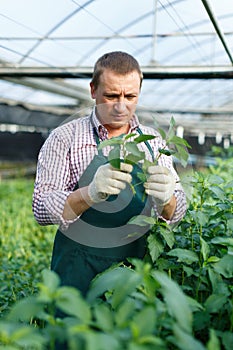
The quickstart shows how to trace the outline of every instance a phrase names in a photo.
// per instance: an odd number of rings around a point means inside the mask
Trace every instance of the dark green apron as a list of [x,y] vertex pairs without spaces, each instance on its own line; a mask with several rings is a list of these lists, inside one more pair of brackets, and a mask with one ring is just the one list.
[[[108,268],[113,264],[121,261],[127,264],[127,258],[132,257],[143,258],[146,251],[146,241],[145,239],[148,228],[127,224],[130,218],[139,214],[150,215],[151,205],[149,197],[145,195],[143,185],[137,176],[141,169],[138,165],[134,165],[132,173],[132,184],[135,186],[136,194],[133,195],[132,190],[129,185],[118,195],[112,195],[104,202],[99,203],[91,207],[81,215],[79,219],[74,223],[70,225],[68,230],[62,232],[58,229],[54,243],[51,266],[51,269],[57,273],[60,277],[62,285],[68,285],[78,288],[85,297],[91,281],[98,273],[102,272]],[[98,151],[98,153],[86,169],[80,179],[74,190],[90,184],[98,168],[109,161],[102,153],[102,151]],[[147,142],[146,144],[153,158],[153,153],[150,146]],[[98,145],[99,141],[97,136],[96,140]],[[137,130],[142,133],[140,129]]]

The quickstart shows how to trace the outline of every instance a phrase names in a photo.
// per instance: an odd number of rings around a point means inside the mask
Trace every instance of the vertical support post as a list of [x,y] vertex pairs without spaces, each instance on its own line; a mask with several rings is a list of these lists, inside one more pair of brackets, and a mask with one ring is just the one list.
[[153,20],[152,37],[152,42],[151,59],[151,63],[154,64],[156,63],[156,54],[157,36],[157,9],[158,1],[156,0],[154,0],[154,15]]

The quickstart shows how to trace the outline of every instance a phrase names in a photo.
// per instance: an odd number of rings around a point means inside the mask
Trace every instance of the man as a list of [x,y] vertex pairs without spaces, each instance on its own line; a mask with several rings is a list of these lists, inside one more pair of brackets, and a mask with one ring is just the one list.
[[[163,155],[159,158],[159,163],[149,167],[147,180],[144,184],[139,181],[137,175],[141,168],[140,164],[131,165],[121,162],[120,170],[112,167],[108,161],[108,157],[111,147],[107,146],[101,150],[97,147],[102,141],[125,134],[150,134],[155,136],[151,141],[140,143],[140,148],[145,154],[146,159],[152,161],[158,154],[158,149],[163,146],[163,141],[157,132],[153,129],[140,124],[135,112],[140,92],[142,80],[142,75],[138,62],[129,54],[117,51],[108,53],[99,58],[95,65],[92,80],[90,84],[91,95],[95,102],[95,107],[91,115],[73,120],[55,129],[48,138],[40,151],[33,199],[33,209],[36,220],[42,225],[59,224],[54,244],[51,268],[60,275],[62,284],[76,287],[85,295],[93,278],[116,262],[127,261],[128,257],[143,258],[146,248],[145,239],[147,230],[128,224],[129,219],[143,213],[150,216],[152,206],[157,216],[169,223],[178,222],[183,216],[186,210],[186,204],[185,195],[180,185],[178,176],[173,167],[171,157]],[[136,194],[132,195],[131,184],[135,186]]]

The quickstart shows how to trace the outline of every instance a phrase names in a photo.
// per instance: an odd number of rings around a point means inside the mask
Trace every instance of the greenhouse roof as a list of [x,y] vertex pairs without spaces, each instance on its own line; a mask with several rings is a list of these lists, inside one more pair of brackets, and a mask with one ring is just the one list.
[[[135,56],[142,68],[144,79],[139,105],[139,109],[145,120],[150,119],[150,115],[156,115],[158,119],[168,120],[173,114],[179,125],[183,126],[188,132],[197,134],[201,132],[213,134],[219,132],[233,138],[233,27],[233,1],[229,0],[120,0],[111,2],[106,0],[43,0],[39,1],[31,0],[1,0],[0,23],[2,30],[0,38],[0,89],[1,93],[0,112],[2,106],[25,105],[29,110],[51,108],[60,116],[59,109],[66,114],[68,108],[73,112],[84,107],[90,107],[93,103],[89,94],[89,83],[94,63],[103,53],[118,50],[125,51]],[[11,119],[8,114],[1,114],[0,123],[17,123],[17,118]],[[23,124],[22,120],[19,113],[18,123]]]

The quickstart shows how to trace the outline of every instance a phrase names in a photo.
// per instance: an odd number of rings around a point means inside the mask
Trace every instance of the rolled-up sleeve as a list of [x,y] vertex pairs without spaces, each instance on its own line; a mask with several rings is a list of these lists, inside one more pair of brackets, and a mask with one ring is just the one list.
[[173,216],[170,220],[166,220],[167,223],[172,224],[177,223],[183,218],[185,214],[187,209],[186,196],[183,190],[175,190],[174,195],[176,199],[176,208]]

